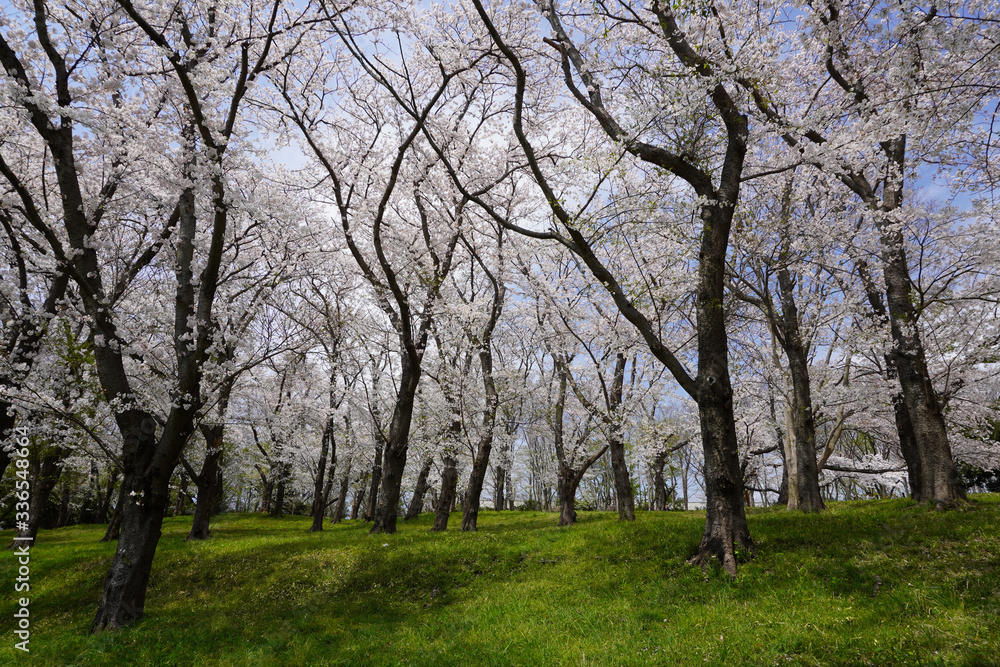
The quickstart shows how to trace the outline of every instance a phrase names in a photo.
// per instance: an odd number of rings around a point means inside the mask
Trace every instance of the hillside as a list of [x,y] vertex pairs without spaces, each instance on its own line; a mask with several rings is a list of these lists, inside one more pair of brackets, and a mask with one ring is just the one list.
[[[307,517],[275,519],[253,515],[223,515],[213,521],[213,538],[203,543],[184,542],[191,518],[167,519],[156,558],[143,622],[119,634],[86,635],[114,545],[98,542],[104,527],[82,526],[43,532],[31,556],[31,665],[313,665],[326,664],[585,665],[1000,665],[1000,495],[977,495],[968,509],[941,513],[902,500],[836,503],[823,515],[799,515],[777,510],[751,510],[751,527],[760,549],[756,558],[743,563],[737,581],[684,565],[700,538],[702,512],[641,513],[634,525],[620,525],[613,514],[581,512],[578,526],[558,529],[555,514],[483,512],[478,533],[430,534],[431,515],[404,524],[394,536],[369,536],[365,525],[349,522],[309,535]],[[16,558],[8,552],[0,566],[6,590],[0,607],[7,628],[13,612]],[[23,664],[28,657],[13,649],[13,633],[7,630],[0,651],[0,664]]]

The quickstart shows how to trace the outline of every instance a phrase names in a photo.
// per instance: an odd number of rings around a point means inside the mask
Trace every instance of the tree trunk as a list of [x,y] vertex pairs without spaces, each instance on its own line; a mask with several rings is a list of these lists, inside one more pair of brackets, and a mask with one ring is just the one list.
[[925,499],[922,496],[924,485],[922,473],[920,453],[917,449],[913,428],[902,393],[898,393],[893,396],[892,400],[895,422],[899,438],[901,455],[906,463],[911,497],[919,503]]
[[505,493],[505,485],[507,472],[505,468],[501,466],[494,467],[494,491],[493,506],[495,511],[504,511],[506,500]]
[[[920,462],[919,481],[919,501],[932,502],[939,508],[950,507],[965,499],[965,492],[954,463],[939,399],[933,388],[917,323],[920,314],[915,307],[902,230],[892,217],[887,214],[879,217],[881,253],[893,347],[892,354],[910,421]],[[884,185],[883,211],[887,213],[901,209],[903,202],[903,175],[905,171],[905,135],[901,135],[883,145],[892,168],[897,174]]]
[[619,351],[616,357],[616,363],[613,382],[609,398],[608,408],[613,420],[609,437],[609,446],[615,486],[616,502],[620,521],[635,521],[635,503],[631,478],[627,467],[624,444],[621,429],[616,413],[621,409],[626,361],[625,355]]
[[664,469],[666,465],[667,451],[665,450],[655,455],[653,467],[653,499],[651,509],[655,511],[665,511],[667,508],[668,496],[664,475]]
[[417,518],[422,511],[424,502],[424,498],[428,488],[427,480],[433,463],[433,458],[428,458],[424,462],[419,473],[414,492],[404,519],[407,520]]
[[432,531],[443,531],[447,529],[451,509],[455,499],[458,478],[456,457],[446,453],[443,458],[444,468],[441,477],[441,491],[436,504],[436,515]]
[[110,503],[119,474],[118,468],[110,468],[107,488],[98,510],[97,519],[98,523],[107,523],[109,520]]
[[209,427],[202,427],[206,440],[206,454],[200,474],[196,477],[192,475],[193,480],[197,486],[198,494],[191,530],[187,538],[189,540],[202,540],[208,538],[210,519],[214,514],[213,510],[219,493],[219,487],[221,467],[223,432],[224,426],[220,425]]
[[489,459],[492,447],[492,428],[490,428],[477,447],[478,452],[473,464],[468,486],[462,506],[463,512],[461,530],[466,531],[476,531],[481,500],[481,496],[486,474],[489,468]]
[[576,481],[578,478],[574,470],[561,466],[560,473],[558,478],[557,489],[560,515],[558,523],[559,526],[566,526],[575,524],[577,520],[577,514],[575,510],[575,497],[578,485]]
[[338,498],[333,515],[330,522],[337,525],[343,517],[346,504],[346,499],[348,494],[350,477],[350,466],[348,465],[342,477]]
[[179,483],[177,491],[175,503],[173,511],[173,516],[176,517],[183,514],[185,499],[187,495],[188,481],[186,470],[181,469]]
[[385,450],[381,444],[376,446],[373,466],[370,478],[370,487],[368,491],[368,500],[364,520],[369,521],[373,520],[378,504],[379,488],[381,481],[383,472],[385,456]]
[[[35,461],[31,467],[32,479],[30,487],[28,521],[25,527],[17,531],[15,539],[10,548],[27,543],[34,547],[34,540],[37,536],[43,514],[51,493],[57,484],[62,471],[62,463],[70,450],[59,447],[47,447],[40,461]],[[69,492],[68,485],[64,485],[63,492],[66,507],[67,523],[68,519]],[[64,512],[61,506],[60,515]]]
[[350,520],[356,520],[360,513],[360,509],[363,504],[367,486],[367,477],[365,481],[359,488],[356,488],[353,498]]
[[[752,552],[753,546],[745,514],[743,487],[733,409],[733,397],[728,362],[728,344],[724,307],[724,284],[725,260],[734,206],[715,203],[702,207],[703,232],[700,258],[697,302],[698,370],[696,389],[704,457],[704,472],[706,499],[706,525],[697,555],[690,561],[706,569],[712,559],[717,558],[726,572],[735,577],[737,570],[735,544]],[[739,173],[723,168],[721,189],[732,190],[728,201],[735,202]],[[736,138],[730,137],[730,151]]]
[[331,416],[327,421],[322,438],[320,457],[317,466],[317,470],[314,488],[314,494],[311,512],[313,520],[309,532],[321,531],[323,527],[323,519],[326,511],[330,489],[330,485],[325,483],[324,475],[326,471],[328,453],[330,457],[330,467],[328,480],[332,483],[335,470],[336,460],[336,444],[334,438],[333,428],[334,422]]
[[[147,585],[164,515],[169,502],[169,483],[176,463],[156,456],[153,445],[156,435],[156,423],[148,414],[133,412],[121,417],[125,441],[123,460],[126,472],[122,487],[122,499],[120,503],[121,531],[116,552],[106,578],[101,601],[92,625],[92,632],[123,627],[142,618]],[[178,457],[188,434],[174,427],[162,435],[160,443],[165,451],[176,452]]]
[[270,509],[270,516],[277,518],[283,516],[285,490],[286,483],[283,474],[282,477],[275,485],[275,497]]

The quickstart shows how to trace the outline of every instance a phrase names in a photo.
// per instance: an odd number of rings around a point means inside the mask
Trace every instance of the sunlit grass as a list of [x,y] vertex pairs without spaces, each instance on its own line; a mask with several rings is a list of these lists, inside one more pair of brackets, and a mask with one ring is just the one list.
[[[756,559],[743,563],[737,581],[684,565],[700,538],[702,513],[641,513],[635,524],[620,524],[612,513],[583,513],[576,527],[557,528],[555,514],[482,512],[479,533],[431,533],[432,516],[401,524],[396,536],[368,536],[366,525],[348,522],[311,535],[307,517],[276,519],[254,515],[223,515],[213,521],[213,537],[205,543],[184,542],[191,518],[166,519],[142,623],[123,632],[87,635],[114,545],[98,542],[104,527],[86,526],[42,532],[31,561],[31,656],[15,651],[12,631],[3,632],[0,662],[57,665],[356,665],[360,664],[551,665],[1000,665],[1000,495],[982,495],[967,509],[939,513],[904,501],[836,503],[822,515],[798,515],[776,510],[751,510],[751,529],[760,549]],[[13,612],[15,558],[9,553],[0,564],[6,593],[0,596],[0,610],[7,628]]]

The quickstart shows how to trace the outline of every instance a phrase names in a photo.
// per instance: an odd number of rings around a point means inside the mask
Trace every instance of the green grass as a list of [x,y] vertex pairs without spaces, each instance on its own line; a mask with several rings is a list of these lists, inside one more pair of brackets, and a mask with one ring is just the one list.
[[309,518],[224,515],[213,521],[213,538],[203,543],[184,542],[191,518],[166,519],[142,622],[122,632],[87,635],[114,545],[98,542],[104,527],[84,526],[42,532],[31,556],[31,655],[15,651],[12,631],[14,556],[0,554],[2,579],[0,664],[79,665],[533,665],[1000,665],[1000,495],[981,495],[966,509],[939,513],[906,501],[835,503],[822,515],[804,516],[777,510],[751,510],[750,521],[760,554],[742,566],[737,580],[684,565],[699,541],[703,513],[641,513],[634,525],[619,524],[613,514],[581,512],[578,526],[558,529],[555,514],[482,512],[476,534],[430,533],[431,515],[404,524],[394,536],[369,536],[365,525],[350,522],[309,535]]

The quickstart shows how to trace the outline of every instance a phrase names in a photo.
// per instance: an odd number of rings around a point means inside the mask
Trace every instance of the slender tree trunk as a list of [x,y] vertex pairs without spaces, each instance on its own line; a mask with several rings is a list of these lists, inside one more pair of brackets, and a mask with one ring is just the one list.
[[362,507],[367,487],[367,475],[364,480],[355,491],[353,498],[350,520],[356,520],[360,513],[360,508]]
[[344,516],[344,512],[346,505],[346,499],[348,494],[350,477],[350,466],[349,463],[342,477],[338,498],[333,515],[330,522],[337,525]]
[[612,425],[609,437],[609,447],[614,480],[616,502],[620,521],[635,521],[635,502],[631,478],[627,466],[624,443],[620,426],[615,414],[621,409],[626,361],[625,355],[619,351],[616,358],[616,364],[612,386],[609,396],[609,411],[615,421]]
[[179,481],[173,512],[173,516],[176,517],[182,515],[183,513],[188,486],[188,479],[186,471],[182,469],[179,475]]
[[122,512],[125,505],[128,492],[124,478],[119,489],[118,500],[109,520],[107,529],[101,541],[109,541],[118,540],[120,536],[121,530]]
[[422,511],[426,493],[429,486],[427,481],[433,462],[433,458],[428,458],[424,462],[418,475],[416,486],[405,516],[405,520],[417,518]]
[[97,519],[98,523],[107,523],[109,519],[110,504],[119,475],[118,469],[113,467],[109,470],[108,485],[98,510]]
[[506,469],[501,466],[494,467],[494,492],[493,505],[495,511],[504,511],[506,502],[505,489],[506,477],[507,473]]
[[365,513],[364,521],[369,521],[373,520],[378,504],[379,488],[381,481],[384,467],[383,464],[385,460],[385,448],[380,444],[376,446],[373,466],[370,479],[370,487],[368,493],[367,507]]
[[332,483],[336,462],[336,445],[333,430],[334,422],[331,416],[327,421],[322,438],[320,457],[317,466],[317,470],[314,488],[314,494],[311,512],[313,520],[309,532],[321,531],[323,527],[323,519],[326,512],[328,498],[330,491],[330,484],[325,483],[324,475],[326,471],[328,453],[330,457],[329,481]]
[[[33,547],[34,543],[30,541],[37,537],[43,514],[51,493],[57,484],[61,474],[63,461],[69,453],[69,449],[58,447],[47,447],[40,461],[36,461],[31,467],[32,479],[30,489],[28,519],[26,527],[17,531],[16,538],[30,538],[30,540],[19,540],[15,539],[10,548],[22,545],[29,541]],[[64,492],[68,516],[68,486],[64,486]]]
[[446,453],[443,458],[444,468],[441,477],[441,491],[436,504],[436,515],[432,531],[443,531],[447,529],[451,509],[455,499],[458,478],[456,457]]

